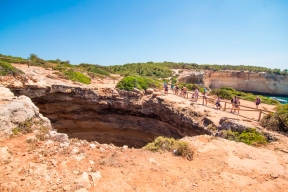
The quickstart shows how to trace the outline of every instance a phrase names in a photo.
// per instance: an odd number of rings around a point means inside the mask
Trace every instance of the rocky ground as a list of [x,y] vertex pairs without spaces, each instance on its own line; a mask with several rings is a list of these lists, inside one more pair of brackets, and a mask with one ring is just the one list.
[[[195,153],[192,161],[174,155],[168,152],[160,153],[155,153],[142,149],[127,148],[127,146],[117,147],[112,144],[100,144],[96,141],[88,142],[84,140],[70,139],[64,134],[60,134],[52,130],[46,131],[43,137],[39,137],[39,131],[32,131],[31,133],[8,136],[16,125],[29,117],[35,119],[35,122],[42,121],[36,126],[51,126],[40,113],[38,109],[26,96],[16,97],[4,87],[0,87],[1,132],[0,147],[0,191],[275,191],[288,191],[288,140],[286,136],[276,133],[272,133],[278,140],[264,146],[254,147],[212,136],[205,135],[182,138],[188,142]],[[158,96],[168,102],[174,102],[177,107],[189,107],[208,116],[217,126],[221,117],[235,118],[239,122],[243,121],[254,127],[259,126],[256,121],[240,116],[214,109],[212,103],[207,107],[201,105],[200,101],[191,106],[190,101],[171,94],[167,96]],[[25,73],[38,74],[39,78],[45,73],[42,69],[32,67],[25,69]],[[112,87],[116,85],[110,80],[101,82],[95,80],[95,84],[89,85],[95,87],[106,84]],[[62,81],[55,77],[50,79],[53,83],[57,81],[66,83],[72,86],[80,86],[69,81]],[[31,78],[31,83],[40,82]],[[272,111],[274,107],[261,105],[264,107],[269,107]],[[50,70],[43,70],[49,73],[53,74]],[[43,85],[48,82],[43,80]],[[18,82],[13,82],[16,87]]]

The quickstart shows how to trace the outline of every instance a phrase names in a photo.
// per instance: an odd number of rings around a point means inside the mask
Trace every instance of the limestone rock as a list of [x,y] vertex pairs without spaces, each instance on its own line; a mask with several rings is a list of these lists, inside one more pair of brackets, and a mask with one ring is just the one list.
[[160,92],[153,92],[152,97],[162,96],[161,95],[163,94]]
[[154,91],[155,90],[151,88],[147,88],[149,89],[146,89],[146,93],[148,94],[152,94]]
[[98,182],[102,177],[101,173],[99,172],[101,171],[96,171],[98,172],[91,172],[90,175],[92,179],[93,185],[93,186],[97,186]]
[[0,99],[5,99],[9,98],[14,97],[14,94],[10,91],[11,90],[2,86],[0,88]]
[[70,141],[67,135],[68,134],[58,133],[55,131],[50,131],[49,133],[49,137],[51,140],[60,142],[65,143],[63,142],[69,143]]
[[8,162],[12,159],[12,155],[9,153],[8,148],[9,147],[4,146],[6,147],[0,147],[0,164],[4,164]]
[[229,130],[229,129],[235,132],[239,132],[240,133],[249,128],[250,127],[244,124],[245,123],[240,123],[240,122],[233,119],[230,119],[226,117],[222,117],[220,120],[218,128],[218,130]]
[[7,99],[10,101],[0,103],[0,132],[3,134],[11,134],[12,130],[12,128],[14,128],[20,123],[25,121],[26,120],[31,119],[35,117],[39,117],[39,109],[32,103],[31,99],[25,96],[15,97],[17,98],[13,97],[13,93],[8,91],[9,89],[4,88],[0,86],[0,95],[5,96],[5,99]]
[[271,74],[263,72],[258,72],[260,73],[255,72],[227,70],[213,71],[208,70],[200,72],[198,72],[191,70],[184,70],[178,78],[178,82],[183,83],[195,83],[205,85],[203,86],[211,88],[230,87],[241,91],[252,92],[256,92],[270,94],[288,95],[288,76],[283,75]]
[[76,180],[73,182],[79,187],[90,188],[91,186],[89,178],[89,174],[87,172],[83,172],[81,176]]
[[96,147],[96,145],[92,143],[91,145],[90,143],[90,148],[93,149],[97,148]]
[[34,135],[27,137],[26,140],[27,143],[33,143],[37,141],[38,140],[35,135]]

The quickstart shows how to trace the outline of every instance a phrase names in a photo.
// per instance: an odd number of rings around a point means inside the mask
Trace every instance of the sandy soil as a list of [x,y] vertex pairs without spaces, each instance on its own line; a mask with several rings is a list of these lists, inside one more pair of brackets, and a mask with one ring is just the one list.
[[[70,146],[66,148],[62,148],[60,144],[56,142],[47,142],[27,143],[24,139],[28,136],[20,136],[22,137],[5,140],[0,142],[0,146],[7,146],[12,156],[11,162],[0,165],[0,182],[3,192],[7,183],[17,191],[75,191],[81,188],[85,188],[91,191],[161,191],[277,191],[284,192],[288,187],[288,153],[280,150],[287,147],[287,138],[281,138],[281,142],[270,144],[270,147],[259,148],[251,147],[247,145],[209,136],[202,136],[183,138],[190,143],[195,152],[193,160],[190,161],[167,152],[163,153],[155,153],[142,149],[128,149],[115,147],[112,145],[96,144],[97,148],[91,148],[89,144],[83,141],[77,141],[71,142]],[[89,188],[89,184],[80,185],[77,181],[82,178],[84,172],[88,173],[97,171],[102,176],[97,183]],[[75,148],[79,149],[77,153],[72,153]]]

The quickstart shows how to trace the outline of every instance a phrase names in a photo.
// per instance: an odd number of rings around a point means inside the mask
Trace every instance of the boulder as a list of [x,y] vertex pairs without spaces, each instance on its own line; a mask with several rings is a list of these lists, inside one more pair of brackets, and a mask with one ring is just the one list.
[[54,131],[50,131],[49,134],[49,139],[54,140],[52,141],[57,141],[62,143],[67,142],[65,143],[70,143],[70,141],[67,134],[59,133],[53,130]]
[[246,130],[250,127],[243,123],[240,123],[239,120],[235,119],[231,119],[226,117],[222,117],[219,122],[218,130],[229,130],[229,129],[234,132],[238,132],[241,133],[245,130]]
[[152,94],[154,91],[155,90],[151,88],[147,88],[149,89],[146,89],[146,93],[148,94]]
[[89,174],[87,172],[83,172],[81,176],[76,180],[73,182],[75,183],[77,187],[82,188],[80,187],[88,188],[88,190],[91,186],[89,178]]
[[11,90],[2,86],[4,85],[0,85],[0,99],[5,99],[9,98],[14,97],[14,94],[10,91]]
[[161,95],[163,94],[160,92],[153,92],[152,97],[162,96]]
[[101,171],[97,171],[95,172],[91,172],[90,174],[93,184],[93,186],[97,186],[98,182],[102,177],[101,173],[99,172]]
[[[14,97],[14,95],[9,89],[2,87],[0,87],[0,95],[2,95],[2,100],[0,97],[0,101],[6,101],[4,102],[0,102],[0,130],[1,134],[8,135],[12,133],[12,129],[16,127],[21,123],[27,120],[35,118],[39,118],[40,112],[39,114],[39,110],[34,104],[29,97],[23,96],[18,97]],[[42,116],[41,116],[46,123],[50,126],[50,121]],[[5,98],[4,100],[3,98],[4,96]]]

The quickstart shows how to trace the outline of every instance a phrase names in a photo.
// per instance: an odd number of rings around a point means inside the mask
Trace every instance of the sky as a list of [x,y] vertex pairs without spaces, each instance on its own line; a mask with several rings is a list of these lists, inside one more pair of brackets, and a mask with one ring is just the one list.
[[0,0],[0,54],[18,56],[26,58],[33,53],[46,60],[53,59],[69,60],[72,64],[87,63],[106,65],[112,65],[139,62],[161,62],[166,61],[205,64],[216,64],[249,65],[284,69],[288,68],[288,0],[156,0],[28,0]]

